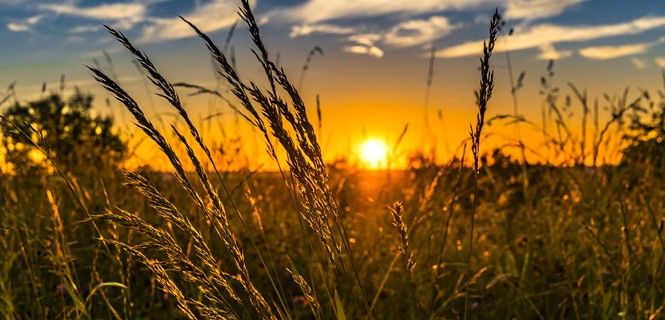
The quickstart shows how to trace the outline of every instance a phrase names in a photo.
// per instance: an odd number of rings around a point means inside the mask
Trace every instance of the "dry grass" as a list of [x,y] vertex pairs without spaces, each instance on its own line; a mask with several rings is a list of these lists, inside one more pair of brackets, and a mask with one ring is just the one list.
[[[318,125],[313,124],[298,89],[266,48],[248,1],[243,0],[239,12],[251,36],[254,56],[262,71],[262,80],[244,80],[227,44],[221,48],[195,25],[184,19],[205,45],[224,84],[214,89],[166,80],[156,65],[119,30],[107,29],[133,56],[148,81],[174,110],[183,125],[156,126],[140,104],[116,82],[114,73],[90,66],[91,75],[126,108],[143,134],[160,149],[172,168],[172,173],[108,171],[95,176],[72,176],[50,158],[53,174],[0,177],[0,281],[0,316],[9,319],[131,319],[163,317],[189,319],[411,319],[492,318],[541,319],[659,319],[665,311],[665,255],[664,228],[665,190],[661,182],[665,163],[654,156],[639,162],[625,162],[618,166],[600,166],[601,145],[620,140],[613,129],[652,101],[643,93],[631,101],[628,94],[604,101],[611,111],[611,119],[602,126],[598,120],[598,102],[573,85],[568,86],[581,108],[584,133],[576,137],[564,116],[572,105],[560,106],[551,63],[542,82],[545,119],[540,126],[518,114],[489,117],[488,107],[495,82],[490,61],[503,23],[497,10],[492,19],[480,62],[476,120],[470,131],[471,167],[465,167],[466,144],[459,148],[458,157],[444,166],[415,156],[409,169],[389,176],[326,164],[318,142],[322,114],[317,104]],[[178,88],[216,96],[261,134],[267,152],[281,169],[277,173],[228,174],[219,163],[212,145],[184,107]],[[499,150],[489,154],[480,149],[487,136],[486,125],[502,120],[530,126],[542,133],[546,149],[572,166],[532,165],[510,159]],[[407,131],[406,126],[393,146],[394,155]],[[586,132],[593,101],[593,132]],[[300,79],[310,66],[311,52]],[[519,140],[522,153],[531,150]]]

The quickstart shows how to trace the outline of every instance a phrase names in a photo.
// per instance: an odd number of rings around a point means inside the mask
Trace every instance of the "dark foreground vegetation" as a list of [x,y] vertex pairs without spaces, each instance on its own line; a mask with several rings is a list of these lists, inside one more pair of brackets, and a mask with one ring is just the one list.
[[[665,183],[665,119],[663,94],[627,93],[595,103],[571,84],[571,100],[554,85],[552,64],[547,69],[542,92],[552,128],[540,127],[545,147],[566,166],[534,164],[507,156],[501,148],[489,153],[481,147],[485,125],[506,120],[512,125],[537,126],[517,114],[484,118],[491,101],[494,79],[491,66],[493,46],[503,24],[497,12],[493,18],[481,61],[477,119],[466,146],[448,164],[437,164],[424,156],[413,155],[405,171],[365,172],[343,163],[325,163],[307,109],[287,75],[273,62],[263,43],[246,0],[239,13],[249,28],[265,79],[259,84],[242,80],[237,70],[211,39],[192,26],[210,51],[218,69],[235,98],[234,109],[264,137],[268,154],[282,166],[279,172],[257,173],[246,169],[228,172],[221,165],[224,155],[207,143],[184,109],[175,88],[149,59],[118,31],[108,30],[133,54],[156,89],[179,114],[184,127],[155,126],[129,94],[101,70],[91,67],[91,73],[132,115],[141,132],[164,153],[173,168],[170,174],[143,169],[126,172],[119,169],[129,150],[113,129],[112,119],[89,116],[92,98],[80,93],[67,100],[57,93],[29,104],[16,103],[2,113],[3,141],[12,172],[0,176],[0,317],[10,319],[448,319],[661,319],[665,313]],[[589,132],[579,135],[569,129],[564,115],[579,106],[583,115],[583,129],[590,114]],[[619,165],[600,165],[610,143],[619,145],[624,158]],[[607,123],[598,122],[598,103],[612,112]],[[520,141],[505,148],[527,149]]]

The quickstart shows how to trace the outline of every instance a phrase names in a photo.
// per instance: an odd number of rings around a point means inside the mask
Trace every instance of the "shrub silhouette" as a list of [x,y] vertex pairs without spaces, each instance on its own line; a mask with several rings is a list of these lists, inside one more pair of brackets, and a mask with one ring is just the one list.
[[629,131],[623,136],[631,143],[623,152],[622,166],[632,165],[636,171],[638,168],[645,169],[645,164],[648,164],[649,173],[661,176],[665,173],[665,93],[658,90],[659,102],[654,101],[648,92],[643,92],[639,99],[632,106],[632,113],[629,122]]
[[124,159],[127,149],[126,144],[113,129],[113,119],[109,116],[92,116],[90,112],[93,102],[93,96],[77,89],[73,95],[66,100],[59,94],[54,93],[42,98],[25,103],[18,102],[2,113],[5,119],[0,126],[4,138],[3,142],[6,152],[6,161],[12,165],[17,174],[40,168],[46,168],[47,164],[42,153],[38,149],[42,150],[61,168],[70,172],[80,172],[86,168],[96,169],[117,166]]

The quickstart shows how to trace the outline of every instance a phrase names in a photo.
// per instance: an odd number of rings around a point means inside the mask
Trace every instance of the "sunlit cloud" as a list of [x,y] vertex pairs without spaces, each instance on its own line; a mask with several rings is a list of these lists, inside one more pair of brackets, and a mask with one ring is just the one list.
[[540,54],[536,58],[543,60],[559,60],[567,58],[572,55],[572,50],[558,50],[550,43],[544,45],[540,47]]
[[580,55],[587,58],[597,60],[604,60],[617,58],[627,56],[643,53],[647,51],[653,44],[651,43],[638,43],[634,44],[611,46],[599,46],[583,48],[579,50]]
[[[653,17],[645,17],[622,23],[591,26],[565,26],[549,24],[544,24],[536,25],[517,31],[505,41],[500,41],[496,47],[495,51],[504,51],[509,50],[514,51],[533,48],[539,48],[550,44],[554,44],[564,42],[579,42],[597,39],[626,35],[638,34],[643,32],[665,26],[665,17],[661,16],[655,16]],[[467,42],[442,49],[437,52],[437,57],[460,57],[464,56],[477,55],[481,50],[483,41],[481,40]]]
[[44,17],[43,15],[35,15],[37,16],[32,16],[28,18],[18,22],[11,22],[7,24],[7,28],[9,31],[16,32],[28,32],[33,30],[33,27],[37,25]]
[[655,64],[662,68],[665,68],[665,56],[661,57],[658,57],[654,59]]
[[101,30],[103,27],[100,25],[80,25],[82,26],[77,26],[70,29],[70,33],[77,34],[83,33],[94,32]]
[[382,58],[385,52],[376,45],[377,42],[382,39],[383,35],[376,33],[367,33],[363,34],[356,34],[350,36],[346,39],[354,44],[345,47],[343,51],[356,54],[368,55],[377,58]]
[[7,28],[9,31],[16,32],[26,32],[31,31],[31,30],[30,26],[24,24],[16,23],[9,23],[7,24]]
[[348,37],[348,40],[365,46],[372,46],[377,42],[383,37],[381,34],[377,33],[366,33],[362,34],[358,34]]
[[303,36],[315,33],[321,33],[347,35],[346,40],[354,43],[346,47],[345,51],[358,54],[365,54],[379,58],[383,56],[383,51],[377,45],[377,43],[392,47],[410,47],[428,43],[438,39],[447,35],[454,30],[461,26],[458,24],[451,24],[448,19],[442,16],[434,16],[427,19],[417,19],[404,21],[394,26],[383,32],[374,32],[364,33],[358,32],[358,28],[346,27],[342,27],[334,25],[321,24],[297,26],[292,29],[291,37]]
[[[198,5],[189,13],[183,14],[183,16],[198,27],[205,32],[213,32],[230,26],[239,19],[237,12],[238,5],[237,1],[231,0],[214,0],[214,1]],[[149,42],[179,39],[194,36],[192,29],[179,18],[175,17],[173,18],[153,18],[148,26],[144,27],[141,38],[144,41]],[[256,1],[251,1],[255,5]]]
[[498,5],[502,2],[498,0],[422,0],[418,1],[410,0],[367,0],[359,1],[337,0],[310,0],[303,4],[288,8],[277,9],[269,14],[288,21],[303,21],[311,23],[346,18],[380,16],[397,13],[402,14],[416,14],[436,12],[452,9],[463,9],[477,7],[481,5]]
[[412,20],[403,22],[393,27],[385,34],[384,43],[398,47],[409,47],[431,42],[449,34],[451,32],[459,27],[461,25],[455,25],[450,23],[449,20],[442,16],[433,16],[428,19],[420,20]]
[[509,0],[506,6],[505,13],[505,18],[509,20],[519,19],[520,20],[535,20],[559,15],[567,9],[578,5],[585,0]]
[[63,3],[59,4],[43,4],[38,6],[41,10],[63,15],[67,15],[77,17],[94,20],[105,21],[112,21],[117,27],[126,29],[131,28],[139,22],[145,19],[147,11],[145,5],[140,3],[123,3],[101,4],[96,6],[82,7],[77,6],[72,3]]
[[585,0],[511,0],[507,1],[495,0],[422,0],[418,1],[410,0],[367,0],[359,1],[337,0],[309,0],[303,4],[287,8],[276,9],[268,14],[289,21],[298,21],[315,22],[358,17],[371,17],[388,15],[392,14],[411,15],[440,12],[448,10],[461,10],[482,7],[490,8],[497,7],[505,7],[505,16],[509,19],[531,20],[559,15],[567,9],[583,2]]
[[371,46],[359,44],[355,45],[344,47],[344,51],[351,53],[364,55],[368,55],[377,58],[381,58],[384,54],[383,50],[375,46]]
[[351,27],[346,27],[328,24],[305,24],[293,26],[289,35],[292,38],[311,35],[316,33],[329,34],[335,34],[342,35],[354,33],[356,32],[356,29]]
[[[585,0],[562,0],[558,1],[540,0],[511,0],[507,2],[496,0],[394,0],[390,1],[382,0],[349,1],[345,0],[310,0],[300,5],[276,9],[265,14],[272,19],[283,22],[299,22],[291,30],[290,37],[308,36],[315,33],[345,35],[353,34],[361,37],[367,34],[378,35],[378,39],[363,42],[351,39],[355,44],[347,47],[346,51],[357,53],[370,53],[369,49],[379,44],[389,47],[411,47],[431,43],[448,35],[455,30],[460,28],[461,24],[451,23],[448,18],[437,13],[453,10],[465,10],[483,8],[505,7],[506,17],[515,20],[532,20],[559,15],[567,9],[583,2]],[[371,17],[397,15],[406,20],[389,27],[372,24]],[[321,22],[361,17],[370,19],[364,20],[362,27],[325,23]],[[544,56],[553,56],[560,58],[570,56],[569,52],[556,53],[550,51]],[[426,13],[435,15],[423,18],[407,19],[412,16],[420,15]],[[477,52],[478,47],[474,46],[473,53]],[[354,46],[362,43],[362,47]],[[534,47],[545,45],[542,43]]]

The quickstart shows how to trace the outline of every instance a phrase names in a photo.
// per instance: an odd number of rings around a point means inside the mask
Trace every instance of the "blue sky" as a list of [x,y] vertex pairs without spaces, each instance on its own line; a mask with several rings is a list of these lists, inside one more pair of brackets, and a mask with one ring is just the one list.
[[[256,12],[264,24],[264,32],[285,45],[272,49],[287,51],[294,47],[306,51],[309,44],[318,43],[330,51],[344,52],[350,55],[367,55],[377,58],[399,51],[409,51],[414,58],[423,58],[431,45],[436,45],[440,58],[455,58],[477,54],[477,44],[482,38],[487,18],[494,7],[500,7],[516,35],[498,47],[516,51],[529,50],[535,58],[560,60],[576,56],[591,60],[608,60],[628,57],[638,69],[659,64],[664,66],[662,39],[665,22],[665,1],[575,0],[515,0],[507,1],[485,0],[370,0],[358,1],[336,0],[259,0],[256,4]],[[30,66],[59,64],[66,60],[89,58],[102,50],[114,51],[114,47],[100,25],[104,23],[119,28],[138,41],[148,45],[169,42],[177,45],[192,34],[175,16],[179,14],[188,17],[203,29],[213,33],[224,33],[237,19],[234,0],[140,0],[132,1],[77,0],[54,1],[19,0],[0,0],[0,35],[4,44],[0,50],[0,68],[24,68]]]

